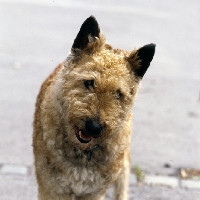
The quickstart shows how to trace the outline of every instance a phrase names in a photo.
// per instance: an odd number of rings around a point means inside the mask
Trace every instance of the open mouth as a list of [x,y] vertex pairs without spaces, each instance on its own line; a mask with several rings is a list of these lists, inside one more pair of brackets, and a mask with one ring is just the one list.
[[82,143],[89,143],[91,141],[92,137],[92,136],[89,135],[85,132],[83,130],[75,129],[75,134],[78,140]]

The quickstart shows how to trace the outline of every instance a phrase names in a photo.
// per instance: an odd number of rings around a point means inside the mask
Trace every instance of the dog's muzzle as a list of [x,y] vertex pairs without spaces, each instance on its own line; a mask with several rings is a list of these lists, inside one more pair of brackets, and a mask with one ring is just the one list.
[[101,136],[102,128],[102,127],[96,120],[92,120],[90,119],[85,122],[85,127],[80,129],[78,128],[75,129],[75,133],[78,140],[82,143],[89,143],[92,139],[93,138],[97,138]]

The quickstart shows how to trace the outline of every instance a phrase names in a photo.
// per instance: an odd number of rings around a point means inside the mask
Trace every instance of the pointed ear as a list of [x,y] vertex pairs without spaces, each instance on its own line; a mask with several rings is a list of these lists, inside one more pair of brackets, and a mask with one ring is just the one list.
[[[134,68],[135,75],[140,77],[142,78],[146,72],[149,66],[150,66],[150,62],[152,61],[155,51],[155,49],[156,45],[151,43],[151,44],[146,45],[137,50],[137,51],[133,56],[132,54],[130,55],[128,61],[129,59],[130,64],[134,65],[134,61],[135,62],[139,60],[139,66],[135,67]],[[137,57],[135,60],[135,55],[137,55]],[[131,62],[132,60],[132,64]]]
[[89,36],[95,39],[95,37],[98,37],[99,39],[100,29],[98,23],[95,18],[94,16],[91,16],[85,20],[80,29],[80,30],[77,35],[72,46],[72,49],[78,49],[82,50],[86,48],[89,42]]

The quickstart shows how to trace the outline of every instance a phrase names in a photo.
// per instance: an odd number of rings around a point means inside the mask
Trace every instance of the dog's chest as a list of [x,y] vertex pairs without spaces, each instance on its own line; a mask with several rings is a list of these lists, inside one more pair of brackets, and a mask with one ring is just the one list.
[[59,185],[62,186],[58,188],[59,193],[73,193],[77,195],[80,195],[94,193],[98,191],[100,191],[106,188],[107,188],[108,182],[109,182],[106,177],[103,177],[100,172],[92,168],[74,167],[70,167],[66,169],[65,173],[59,175],[59,177],[57,177],[57,180],[59,180]]

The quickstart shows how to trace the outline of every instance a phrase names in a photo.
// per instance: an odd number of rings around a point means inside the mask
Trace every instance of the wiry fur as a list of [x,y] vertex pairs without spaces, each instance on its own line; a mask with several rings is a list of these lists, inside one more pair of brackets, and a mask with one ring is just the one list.
[[[129,52],[113,48],[109,45],[105,43],[105,37],[100,33],[96,36],[88,34],[84,44],[80,48],[74,47],[65,62],[59,65],[43,84],[37,99],[34,123],[33,145],[35,158],[35,166],[37,179],[39,187],[39,200],[103,200],[107,189],[115,182],[115,200],[127,200],[128,181],[130,162],[130,153],[129,146],[131,138],[131,109],[137,90],[140,81],[143,75],[136,73],[141,66],[140,52],[136,50]],[[76,128],[85,129],[85,122],[89,119],[96,120],[102,127],[101,135],[96,138],[93,137],[90,142],[86,144],[79,141],[75,134]],[[87,80],[93,80],[95,86],[87,88],[83,83]],[[93,20],[97,23],[94,17],[90,17],[89,20]]]

